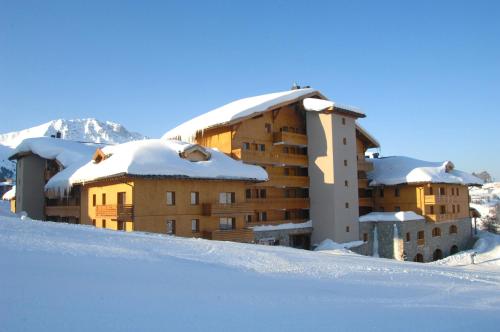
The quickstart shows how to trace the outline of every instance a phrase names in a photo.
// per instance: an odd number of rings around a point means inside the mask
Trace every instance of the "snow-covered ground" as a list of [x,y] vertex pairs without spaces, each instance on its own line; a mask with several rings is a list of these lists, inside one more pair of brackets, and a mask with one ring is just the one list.
[[6,203],[1,203],[0,219],[0,331],[226,331],[355,331],[378,330],[391,331],[466,330],[497,331],[500,323],[500,270],[479,265],[473,269],[387,260],[361,256],[343,251],[314,252],[287,248],[180,238],[144,233],[125,233],[84,226],[25,220],[9,216]]

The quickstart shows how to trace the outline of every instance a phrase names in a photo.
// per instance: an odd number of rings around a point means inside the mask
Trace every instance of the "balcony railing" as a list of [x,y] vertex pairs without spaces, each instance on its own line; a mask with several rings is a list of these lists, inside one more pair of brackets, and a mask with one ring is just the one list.
[[358,179],[358,187],[361,188],[366,188],[364,189],[368,188],[368,186],[369,180],[367,179]]
[[70,205],[68,206],[46,206],[45,209],[45,215],[48,216],[71,217],[80,218],[80,206],[78,205]]
[[309,198],[300,198],[294,197],[290,198],[284,197],[279,198],[251,198],[246,200],[249,205],[255,210],[265,210],[267,209],[274,210],[308,209],[310,206]]
[[457,219],[457,214],[447,213],[445,214],[426,214],[427,219],[431,221],[437,222],[444,221],[448,221]]
[[361,160],[358,160],[357,163],[358,171],[362,171],[369,172],[373,170],[374,168],[373,163],[365,160],[365,159]]
[[292,145],[304,147],[307,146],[308,141],[307,139],[307,135],[303,134],[288,132],[277,132],[273,133],[273,144],[278,145]]
[[221,230],[216,230],[211,232],[210,236],[212,240],[225,241],[241,242],[248,243],[254,242],[254,237],[253,230],[245,228],[241,229]]
[[446,204],[459,203],[464,201],[460,196],[442,195],[425,195],[424,199],[424,203],[429,205],[438,204]]
[[267,185],[281,188],[285,187],[289,187],[308,188],[309,186],[309,177],[307,176],[277,176],[271,175],[269,181],[265,184]]
[[368,207],[373,207],[373,199],[370,197],[362,197],[364,198],[359,198],[359,206]]
[[133,220],[134,212],[133,205],[96,205],[96,217],[102,217],[115,218],[119,221],[128,221]]
[[425,239],[417,239],[417,245],[420,246],[424,246],[425,244]]
[[206,203],[202,204],[202,214],[205,216],[213,216],[236,215],[241,215],[250,214],[254,212],[254,211],[251,205],[245,202],[245,203],[222,204],[216,203]]
[[308,167],[308,159],[307,155],[297,154],[278,153],[265,151],[246,150],[240,149],[233,149],[232,152],[232,157],[243,161],[248,163],[263,164],[285,166],[297,166]]

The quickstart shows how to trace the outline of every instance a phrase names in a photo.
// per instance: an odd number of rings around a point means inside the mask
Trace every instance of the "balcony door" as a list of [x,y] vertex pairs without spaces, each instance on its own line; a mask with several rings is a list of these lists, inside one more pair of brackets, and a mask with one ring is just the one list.
[[124,192],[118,192],[117,195],[117,205],[120,206],[124,206],[126,201],[126,193]]

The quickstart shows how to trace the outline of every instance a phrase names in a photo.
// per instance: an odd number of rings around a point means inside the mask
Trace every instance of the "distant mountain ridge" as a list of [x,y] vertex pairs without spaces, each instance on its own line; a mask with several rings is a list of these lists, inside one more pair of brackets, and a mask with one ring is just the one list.
[[8,160],[9,156],[17,145],[27,138],[39,137],[56,135],[57,131],[61,133],[61,138],[74,141],[92,142],[110,144],[117,144],[135,140],[139,140],[147,138],[147,137],[139,133],[128,131],[123,125],[108,121],[103,122],[93,118],[88,118],[84,119],[73,119],[69,120],[61,119],[53,120],[40,125],[19,131],[0,134],[0,178],[9,178],[14,176],[15,170],[15,163]]

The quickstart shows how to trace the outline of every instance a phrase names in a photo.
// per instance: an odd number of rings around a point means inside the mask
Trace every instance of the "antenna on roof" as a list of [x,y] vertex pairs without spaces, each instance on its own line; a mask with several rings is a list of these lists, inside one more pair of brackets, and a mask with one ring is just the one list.
[[291,90],[296,90],[300,89],[300,86],[295,82],[294,82],[291,88]]

